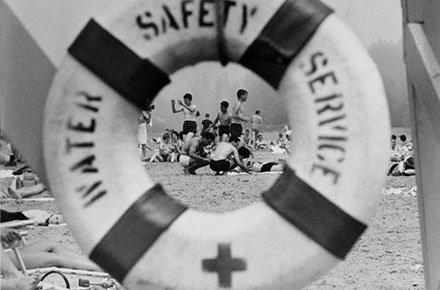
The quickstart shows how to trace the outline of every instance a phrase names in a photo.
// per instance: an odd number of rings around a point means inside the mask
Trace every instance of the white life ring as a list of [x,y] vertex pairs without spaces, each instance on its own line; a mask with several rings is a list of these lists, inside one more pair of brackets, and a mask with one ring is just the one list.
[[136,120],[139,110],[136,106],[145,103],[145,96],[154,97],[169,81],[168,75],[183,67],[202,61],[219,59],[217,32],[214,24],[215,6],[213,1],[149,0],[116,1],[91,20],[72,45],[53,82],[45,109],[44,132],[44,155],[51,188],[59,206],[79,243],[90,258],[130,289],[298,289],[323,274],[345,257],[364,230],[378,201],[388,165],[390,128],[387,104],[382,82],[376,67],[352,32],[325,5],[313,0],[237,0],[224,2],[224,56],[252,70],[272,85],[286,100],[294,133],[294,153],[290,158],[285,171],[271,188],[263,194],[263,201],[225,214],[210,214],[187,209],[166,195],[161,186],[152,182],[139,161],[136,146]]

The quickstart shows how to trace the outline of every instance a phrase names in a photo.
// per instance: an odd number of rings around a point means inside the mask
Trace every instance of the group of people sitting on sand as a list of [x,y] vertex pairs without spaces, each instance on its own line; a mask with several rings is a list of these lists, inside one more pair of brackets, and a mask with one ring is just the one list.
[[[225,101],[220,102],[220,109],[213,121],[209,119],[210,115],[205,113],[205,118],[201,123],[201,130],[197,130],[197,108],[194,104],[192,95],[188,92],[183,96],[183,100],[171,100],[171,107],[172,113],[182,113],[184,117],[182,131],[171,130],[167,129],[157,141],[159,148],[154,150],[147,146],[144,140],[142,147],[153,151],[152,156],[147,158],[145,152],[141,154],[144,161],[157,162],[179,162],[182,166],[185,174],[195,175],[197,169],[208,166],[217,174],[223,174],[237,168],[244,172],[256,171],[260,173],[259,163],[250,161],[251,166],[247,166],[245,162],[254,150],[265,150],[280,153],[289,153],[290,130],[288,128],[280,132],[277,142],[266,142],[263,138],[263,120],[259,109],[250,117],[245,116],[243,112],[243,105],[248,97],[248,92],[241,88],[236,94],[237,99],[232,106],[232,112],[229,112],[229,102]],[[142,112],[142,118],[146,123],[151,124],[151,111],[155,107],[150,105],[148,110]],[[276,171],[283,166],[275,166],[271,163],[267,166],[263,166],[263,171],[273,167]],[[250,128],[243,131],[243,126],[245,122],[250,122]],[[145,140],[147,134],[142,133],[140,139]]]
[[207,132],[201,136],[194,137],[184,142],[181,149],[179,157],[179,162],[182,167],[185,174],[195,175],[197,170],[203,167],[208,166],[217,175],[222,175],[238,167],[243,172],[247,173],[254,172],[277,171],[282,171],[282,166],[274,166],[279,163],[261,164],[261,165],[257,162],[245,162],[252,154],[250,149],[245,145],[243,143],[241,139],[235,136],[231,136],[226,139],[224,139],[213,147],[209,147],[211,151],[207,152],[206,147],[210,146],[215,141],[215,136],[212,132]]
[[408,141],[406,135],[403,134],[399,136],[393,134],[391,137],[391,145],[392,151],[391,160],[391,164],[389,168],[388,175],[395,176],[408,176],[415,175],[414,152],[414,144],[412,141]]

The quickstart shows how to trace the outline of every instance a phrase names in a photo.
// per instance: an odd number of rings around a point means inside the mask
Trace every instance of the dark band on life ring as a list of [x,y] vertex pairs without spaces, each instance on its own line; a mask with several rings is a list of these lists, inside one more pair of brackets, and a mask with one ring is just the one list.
[[279,84],[286,70],[290,63],[313,35],[325,18],[333,12],[331,9],[317,0],[288,0],[281,6],[272,18],[266,25],[261,33],[258,37],[248,48],[239,61],[240,64],[248,68],[259,75],[271,85],[274,89],[278,89]]
[[142,109],[151,104],[154,98],[161,89],[170,82],[169,76],[159,68],[148,60],[141,58],[120,41],[102,27],[95,21],[91,19],[75,40],[68,50],[74,58],[122,96],[130,102]]
[[344,259],[357,240],[367,227],[366,225],[352,217],[346,213],[310,186],[298,177],[290,167],[286,166],[284,172],[275,183],[267,192],[263,193],[263,198],[267,204],[310,238],[334,255],[340,259]]
[[165,194],[162,186],[157,184],[142,196],[129,208],[112,228],[107,233],[90,254],[90,259],[102,267],[115,278],[122,281],[136,263],[148,250],[160,236],[187,208]]

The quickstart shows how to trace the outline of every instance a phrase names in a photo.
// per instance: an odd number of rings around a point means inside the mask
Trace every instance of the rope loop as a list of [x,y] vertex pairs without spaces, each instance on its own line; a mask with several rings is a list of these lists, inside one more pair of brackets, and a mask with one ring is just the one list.
[[224,4],[224,0],[216,0],[215,3],[215,7],[217,34],[217,47],[219,58],[219,62],[224,66],[226,66],[229,61],[227,51],[227,43],[226,41],[224,29],[225,25]]

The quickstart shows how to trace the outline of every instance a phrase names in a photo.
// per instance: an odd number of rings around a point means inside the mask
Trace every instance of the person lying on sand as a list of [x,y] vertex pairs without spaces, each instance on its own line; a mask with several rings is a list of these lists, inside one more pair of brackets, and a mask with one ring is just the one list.
[[238,166],[244,171],[249,172],[242,160],[242,156],[240,156],[237,149],[240,143],[240,139],[234,135],[229,138],[229,144],[223,141],[218,144],[211,158],[210,165],[211,169],[216,172],[216,175],[220,175],[225,173],[229,171]]
[[259,172],[282,172],[284,169],[285,164],[278,162],[267,162],[265,163],[257,161],[248,161],[247,163],[247,167],[249,171],[261,173]]
[[[49,267],[58,267],[91,271],[101,271],[100,268],[86,257],[78,254],[49,240],[39,240],[20,247],[20,253],[26,268],[31,269]],[[15,243],[21,243],[21,237],[18,231],[6,228],[1,228],[1,241],[4,248],[9,247],[13,247]],[[9,253],[8,257],[16,267],[19,267],[19,262],[13,253]]]
[[63,217],[59,214],[50,214],[49,212],[42,210],[28,210],[16,212],[11,212],[0,209],[1,217],[0,215],[0,220],[2,223],[5,222],[20,220],[33,220],[35,225],[58,225],[64,223]]
[[10,170],[0,170],[0,191],[1,197],[19,199],[26,198],[37,195],[41,194],[47,190],[43,184],[39,182],[39,178],[32,172],[28,166],[25,166],[14,171]]
[[39,278],[39,273],[37,272],[33,275],[29,277],[25,276],[24,274],[20,272],[10,259],[7,253],[4,250],[2,245],[1,248],[1,260],[0,258],[1,268],[0,266],[2,276],[1,281],[1,290],[31,290],[35,289],[39,281],[38,276]]
[[[260,172],[282,172],[287,161],[283,160],[279,160],[278,162],[263,162],[247,160],[246,162],[244,160],[249,158],[251,155],[251,153],[249,149],[243,146],[238,149],[239,154],[241,162],[246,163],[246,167],[248,174],[250,172],[262,173]],[[238,170],[238,172],[243,172],[240,170]]]

